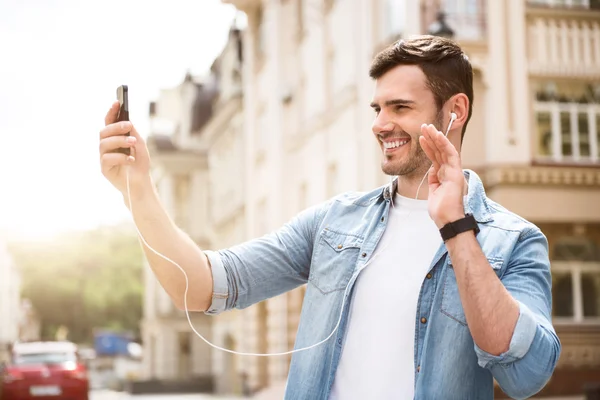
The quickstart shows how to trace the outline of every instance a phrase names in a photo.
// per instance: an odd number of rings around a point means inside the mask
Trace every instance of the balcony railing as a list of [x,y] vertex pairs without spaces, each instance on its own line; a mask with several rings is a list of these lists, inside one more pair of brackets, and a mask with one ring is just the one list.
[[530,73],[534,75],[585,78],[595,79],[600,77],[600,20],[592,18],[576,19],[536,15],[528,20],[528,57]]
[[532,6],[550,7],[555,8],[592,9],[600,9],[600,0],[528,0],[527,3]]

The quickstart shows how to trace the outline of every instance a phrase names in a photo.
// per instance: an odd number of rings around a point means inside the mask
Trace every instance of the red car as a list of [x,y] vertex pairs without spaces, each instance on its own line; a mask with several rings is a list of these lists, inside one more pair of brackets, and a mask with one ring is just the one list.
[[12,352],[12,362],[6,367],[2,373],[1,393],[0,398],[4,400],[88,400],[89,386],[88,374],[86,368],[79,358],[76,345],[70,342],[31,342],[14,344]]

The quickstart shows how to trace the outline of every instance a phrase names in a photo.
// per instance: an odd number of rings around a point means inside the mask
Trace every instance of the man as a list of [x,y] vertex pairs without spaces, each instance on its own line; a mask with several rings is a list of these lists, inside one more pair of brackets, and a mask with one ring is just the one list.
[[[243,308],[308,283],[295,348],[308,347],[328,337],[339,323],[339,328],[323,345],[293,354],[285,399],[493,399],[493,377],[510,397],[526,398],[540,391],[551,376],[560,353],[560,343],[551,324],[551,279],[546,238],[539,229],[486,197],[480,178],[472,171],[462,169],[459,152],[473,105],[472,67],[458,45],[444,38],[426,36],[396,43],[375,56],[370,73],[375,82],[373,135],[382,148],[382,170],[394,178],[391,184],[366,193],[346,193],[304,211],[280,229],[261,238],[219,251],[202,251],[174,225],[159,202],[149,175],[149,158],[145,144],[130,123],[115,123],[116,103],[106,115],[106,126],[99,135],[103,175],[127,198],[125,167],[129,167],[134,221],[149,244],[184,268],[191,282],[187,302],[188,309],[215,314],[234,308]],[[145,248],[152,270],[178,307],[183,308],[184,275],[169,262]],[[136,158],[110,152],[119,147],[132,147]],[[120,136],[131,130],[132,138]]]

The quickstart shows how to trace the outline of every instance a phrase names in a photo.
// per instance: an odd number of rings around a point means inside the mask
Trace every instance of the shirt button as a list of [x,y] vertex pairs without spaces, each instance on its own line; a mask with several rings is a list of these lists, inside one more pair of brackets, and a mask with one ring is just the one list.
[[343,244],[342,246],[341,244],[337,246],[338,249],[342,249],[343,248]]
[[342,340],[340,337],[338,340],[338,344],[342,345],[340,344],[342,344]]
[[381,222],[384,222],[384,217],[381,217]]
[[424,317],[421,318],[421,323],[425,324],[427,321],[428,320]]
[[367,253],[362,253],[362,256],[363,258],[367,256]]
[[427,279],[431,279],[432,278],[432,274],[430,273],[429,272],[426,276]]
[[417,367],[417,372],[420,372],[420,366]]

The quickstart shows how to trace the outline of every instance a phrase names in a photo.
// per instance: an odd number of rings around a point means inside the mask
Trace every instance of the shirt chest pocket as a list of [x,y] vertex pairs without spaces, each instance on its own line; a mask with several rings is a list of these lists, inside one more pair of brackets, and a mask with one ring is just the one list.
[[[462,325],[467,326],[466,317],[460,296],[455,272],[452,263],[448,257],[445,267],[445,275],[443,281],[440,283],[442,292],[441,307],[440,309],[441,313],[454,320]],[[487,261],[498,276],[500,275],[504,262],[502,258],[498,257],[487,257]]]
[[355,267],[364,239],[356,235],[343,233],[331,230],[326,227],[321,233],[316,245],[309,277],[309,281],[324,294],[344,290],[353,274]]

